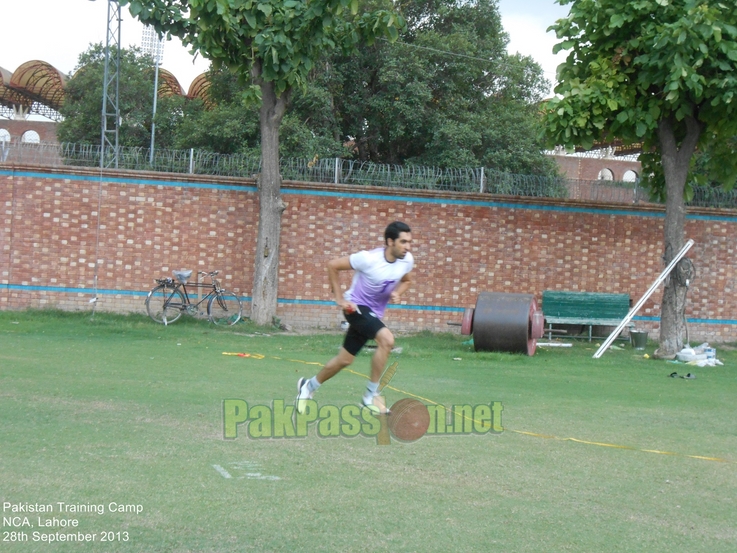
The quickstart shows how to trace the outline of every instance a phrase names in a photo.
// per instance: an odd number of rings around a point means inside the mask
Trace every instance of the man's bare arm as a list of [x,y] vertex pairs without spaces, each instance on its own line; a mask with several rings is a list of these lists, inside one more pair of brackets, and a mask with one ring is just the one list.
[[340,271],[344,271],[353,270],[350,264],[350,257],[343,257],[334,259],[328,262],[327,267],[331,290],[334,295],[337,306],[338,305],[343,309],[356,308],[355,304],[344,299],[340,284]]
[[400,297],[411,285],[412,279],[409,272],[402,277],[400,283],[391,294],[391,303],[399,303]]

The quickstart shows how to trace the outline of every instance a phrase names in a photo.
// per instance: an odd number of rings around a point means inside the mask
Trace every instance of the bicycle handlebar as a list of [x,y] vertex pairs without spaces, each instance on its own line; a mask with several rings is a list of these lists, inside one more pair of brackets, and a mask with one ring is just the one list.
[[[160,284],[163,284],[167,286],[170,286],[174,284],[174,279],[170,277],[166,277],[162,278],[155,278],[154,281]],[[214,280],[216,275],[221,271],[212,271],[208,273],[204,271],[197,271],[198,275],[209,277]]]
[[[162,278],[157,278],[153,280],[159,284],[170,286],[174,285],[174,280],[170,277],[166,277]],[[219,271],[206,272],[204,271],[198,271],[198,275],[204,276],[206,277],[210,277],[214,280],[214,277],[219,274]],[[216,287],[218,285],[214,282],[213,283]]]

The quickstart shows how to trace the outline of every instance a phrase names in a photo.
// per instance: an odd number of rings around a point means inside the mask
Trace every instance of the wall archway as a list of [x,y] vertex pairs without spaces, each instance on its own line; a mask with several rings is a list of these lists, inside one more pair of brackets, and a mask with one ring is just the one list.
[[24,132],[21,138],[22,143],[35,144],[40,144],[40,137],[39,133],[34,130],[29,130]]
[[638,173],[633,170],[627,170],[624,174],[622,180],[625,182],[636,182],[639,178],[639,177]]
[[614,175],[612,170],[607,168],[604,168],[599,171],[598,178],[598,180],[609,181],[613,181],[614,179]]

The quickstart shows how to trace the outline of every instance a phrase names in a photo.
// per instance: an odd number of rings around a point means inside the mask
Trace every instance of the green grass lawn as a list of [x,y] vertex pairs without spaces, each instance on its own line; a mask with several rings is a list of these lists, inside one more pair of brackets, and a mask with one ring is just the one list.
[[[0,551],[156,551],[325,551],[686,552],[737,551],[737,370],[737,351],[716,345],[724,366],[700,368],[647,359],[627,345],[592,360],[597,344],[578,340],[571,348],[538,348],[535,356],[474,352],[458,334],[399,336],[399,369],[386,393],[388,404],[413,395],[446,406],[501,402],[503,433],[427,435],[415,442],[378,445],[375,436],[321,438],[314,423],[305,438],[253,439],[246,423],[239,425],[237,439],[224,439],[223,400],[241,399],[251,408],[281,400],[291,406],[299,376],[312,376],[322,364],[338,350],[342,335],[288,335],[244,324],[224,329],[187,317],[165,328],[144,317],[35,312],[0,312],[0,503],[4,507]],[[369,355],[362,353],[353,367],[327,383],[315,395],[318,405],[342,408],[359,402],[369,369]],[[95,534],[95,543],[32,541],[57,534]],[[76,519],[78,527],[39,527],[54,520]],[[224,356],[222,352],[252,352],[264,358]],[[696,379],[667,378],[672,371],[696,374]],[[52,505],[51,513],[27,512],[37,505]],[[83,512],[60,512],[59,502]]]

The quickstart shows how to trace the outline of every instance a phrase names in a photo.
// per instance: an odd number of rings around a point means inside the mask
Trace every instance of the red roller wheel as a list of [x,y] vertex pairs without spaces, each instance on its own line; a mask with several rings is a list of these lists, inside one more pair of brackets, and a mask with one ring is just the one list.
[[529,325],[527,349],[527,354],[531,356],[536,352],[537,339],[543,337],[544,325],[544,317],[541,311],[538,311],[536,298],[532,296],[530,301],[529,316]]
[[544,335],[544,315],[542,311],[536,311],[533,313],[532,320],[531,337],[537,339],[541,339]]
[[463,315],[461,327],[461,335],[471,335],[473,331],[473,321],[475,309],[473,308],[466,308]]

